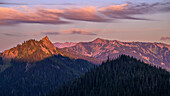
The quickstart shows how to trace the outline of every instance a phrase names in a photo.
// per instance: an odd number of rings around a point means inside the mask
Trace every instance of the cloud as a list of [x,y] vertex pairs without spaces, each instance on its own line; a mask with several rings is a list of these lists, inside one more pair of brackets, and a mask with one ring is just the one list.
[[76,20],[84,21],[99,22],[107,22],[110,20],[106,18],[99,15],[98,16],[98,11],[95,7],[91,6],[90,7],[82,8],[78,8],[68,9],[64,9],[64,13],[59,14],[59,16],[60,16],[67,19]]
[[60,32],[48,31],[44,31],[42,32],[41,33],[41,34],[46,35],[60,35]]
[[170,12],[170,2],[161,3],[159,2],[151,4],[145,3],[135,4],[128,2],[129,3],[118,5],[113,5],[105,7],[100,7],[102,8],[92,6],[88,7],[74,8],[57,9],[39,8],[34,8],[30,9],[25,6],[23,8],[23,6],[19,8],[12,8],[0,7],[0,25],[11,25],[23,23],[30,23],[49,24],[68,24],[74,22],[75,20],[77,21],[96,22],[112,22],[113,20],[122,19],[141,20],[149,20],[151,19],[136,17],[136,15],[151,14],[165,12]]
[[86,21],[91,22],[109,22],[109,19],[104,17],[100,16],[97,9],[95,7],[91,6],[90,7],[80,8],[73,8],[58,10],[60,9],[44,9],[38,10],[41,12],[45,14],[51,14],[56,15],[63,18],[70,20]]
[[66,6],[71,5],[78,5],[74,3],[62,3],[58,4],[54,3],[44,3],[40,5],[68,5]]
[[88,35],[98,35],[87,30],[75,28],[72,29],[66,30],[61,31],[63,32],[61,33],[68,34],[75,34]]
[[22,10],[17,10],[12,8],[0,7],[0,25],[9,25],[23,23],[33,23],[48,24],[64,24],[71,23],[66,21],[60,20],[58,16],[53,14],[46,14],[42,13],[37,10],[33,9],[28,9],[28,8],[24,6],[23,8],[22,6]]
[[28,5],[30,4],[22,3],[14,3],[4,2],[0,2],[0,5]]
[[53,3],[30,3],[32,4],[26,3],[18,3],[4,2],[0,2],[0,5],[77,5],[74,3],[59,3],[61,4]]
[[72,28],[72,29],[65,30],[53,31],[44,31],[40,32],[41,34],[46,35],[70,35],[74,34],[85,35],[98,35],[94,33],[89,30],[81,29],[76,28]]
[[143,3],[136,5],[129,2],[130,3],[119,5],[115,5],[107,7],[102,8],[101,7],[99,11],[106,16],[107,16],[114,19],[127,19],[142,20],[150,20],[148,19],[144,18],[140,18],[133,16],[135,15],[150,14],[158,13],[163,12],[170,12],[170,3],[166,2],[168,3],[157,3],[151,4]]
[[170,37],[161,37],[160,40],[170,40]]
[[30,35],[26,35],[19,33],[14,33],[16,34],[10,33],[2,33],[3,35],[13,37],[19,37],[24,36],[28,36]]

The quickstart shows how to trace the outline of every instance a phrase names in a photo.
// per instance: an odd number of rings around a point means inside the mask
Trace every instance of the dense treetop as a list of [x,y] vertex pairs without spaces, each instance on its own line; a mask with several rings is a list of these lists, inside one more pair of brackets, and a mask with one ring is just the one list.
[[134,58],[125,55],[121,55],[120,57],[114,60],[109,60],[109,59],[105,62],[103,62],[101,66],[97,67],[95,67],[95,69],[88,72],[83,76],[79,78],[72,82],[69,82],[64,85],[60,89],[49,94],[49,96],[170,96],[170,73],[165,70],[160,68],[154,67]]

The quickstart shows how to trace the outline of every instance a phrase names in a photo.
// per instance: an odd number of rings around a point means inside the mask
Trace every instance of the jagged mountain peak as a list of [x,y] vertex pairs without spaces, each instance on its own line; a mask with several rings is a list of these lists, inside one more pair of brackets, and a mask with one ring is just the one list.
[[91,42],[94,43],[104,43],[108,41],[109,40],[106,40],[101,38],[97,38],[93,41]]
[[[45,36],[41,41],[40,39],[40,43],[41,43],[51,50],[56,50],[56,48],[52,42],[51,42],[47,36]],[[53,52],[52,51],[52,53],[53,53]]]
[[46,36],[39,41],[39,42],[48,43],[50,43],[52,46],[53,44],[47,36]]
[[95,42],[95,40],[98,41],[103,41],[107,40],[99,37],[94,40]]
[[21,44],[19,44],[15,47],[5,51],[6,52],[3,52],[2,56],[5,58],[13,58],[22,60],[27,61],[32,61],[30,62],[37,61],[38,61],[50,56],[52,56],[54,54],[59,54],[58,50],[56,48],[51,42],[47,36],[42,39],[43,40],[37,41],[32,39],[27,41],[23,41],[25,42]]
[[48,37],[49,36],[45,36],[42,40],[43,41],[50,41]]

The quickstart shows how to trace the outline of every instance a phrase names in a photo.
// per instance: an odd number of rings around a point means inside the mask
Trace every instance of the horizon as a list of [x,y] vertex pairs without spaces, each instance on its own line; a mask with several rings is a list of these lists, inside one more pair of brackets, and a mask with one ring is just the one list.
[[95,40],[96,38],[100,38],[108,40],[117,40],[123,42],[149,42],[153,43],[157,42],[160,43],[164,43],[170,45],[170,27],[169,29],[170,21],[170,2],[167,0],[144,0],[140,1],[126,0],[114,0],[116,1],[108,0],[88,0],[84,1],[78,0],[74,0],[66,1],[68,0],[59,1],[51,0],[47,1],[43,0],[24,0],[2,0],[0,3],[0,49],[0,53],[6,50],[16,46],[17,44],[21,44],[25,41],[32,39],[39,40],[45,36],[48,36],[53,43],[58,42],[89,42]]

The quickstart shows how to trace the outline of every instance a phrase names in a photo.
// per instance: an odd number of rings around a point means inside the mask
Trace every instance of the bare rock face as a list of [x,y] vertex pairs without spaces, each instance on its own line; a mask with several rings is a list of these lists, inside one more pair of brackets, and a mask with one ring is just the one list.
[[49,39],[47,36],[45,37],[41,40],[39,41],[43,44],[42,45],[46,46],[51,54],[55,54],[57,52],[56,49],[56,48],[53,44]]
[[145,62],[146,63],[158,66],[160,66],[163,68],[165,68],[170,71],[170,45],[165,44],[161,43],[154,43],[136,42],[123,42],[115,40],[107,40],[99,38],[97,38],[97,39],[91,42],[82,42],[78,43],[74,46],[73,47],[63,48],[66,50],[71,50],[82,55],[93,57],[94,57],[103,61],[104,60],[106,60],[108,56],[111,58],[115,58],[122,54],[129,55],[141,60]]
[[47,36],[42,39],[43,40],[38,41],[34,40],[30,40],[25,42],[20,45],[18,45],[15,47],[11,49],[7,50],[6,51],[2,53],[2,57],[7,58],[11,58],[20,59],[26,61],[30,61],[30,62],[34,61],[38,61],[50,56],[52,56],[54,54],[59,54],[58,50],[56,48],[51,42]]

